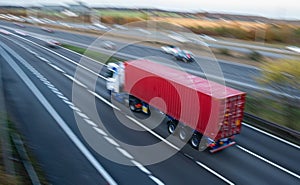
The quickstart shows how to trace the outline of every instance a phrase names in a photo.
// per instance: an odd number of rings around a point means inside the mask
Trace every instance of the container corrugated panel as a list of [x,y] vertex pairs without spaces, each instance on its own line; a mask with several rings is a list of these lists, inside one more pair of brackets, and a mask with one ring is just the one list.
[[207,80],[157,63],[146,60],[136,60],[125,63],[125,79],[124,90],[146,102],[178,120],[205,135],[215,140],[231,136],[240,132],[241,122],[243,115],[245,99],[245,93]]

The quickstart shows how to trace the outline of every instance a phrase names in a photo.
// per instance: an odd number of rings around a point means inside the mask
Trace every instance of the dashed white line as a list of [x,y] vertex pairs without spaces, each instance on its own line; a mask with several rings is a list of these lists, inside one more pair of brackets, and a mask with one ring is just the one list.
[[53,64],[49,63],[50,66],[56,70],[62,73],[64,73],[66,72],[57,66]]
[[115,147],[117,148],[117,151],[118,149],[120,153],[121,153],[126,157],[130,159],[134,159],[132,155],[130,154],[125,150],[119,147]]
[[156,184],[160,185],[164,185],[164,183],[156,177],[152,175],[149,175],[149,179],[150,177]]
[[84,119],[89,119],[86,114],[83,113],[79,111],[76,111],[77,114]]
[[257,128],[246,123],[242,123],[243,125],[256,131],[264,134],[275,139],[287,144],[294,147],[298,149],[300,149],[300,146],[297,145],[281,138],[272,134],[269,133]]
[[[54,92],[59,97],[67,104],[68,104],[71,109],[75,110],[77,114],[83,118],[87,123],[93,126],[94,130],[95,130],[102,135],[103,135],[106,140],[111,144],[115,146],[118,151],[126,157],[130,159],[132,163],[142,171],[147,174],[148,174],[151,179],[158,184],[161,185],[163,184],[160,180],[152,175],[150,171],[146,169],[143,165],[134,160],[133,161],[134,157],[127,152],[126,150],[122,149],[118,143],[114,140],[107,136],[107,134],[102,130],[96,127],[97,125],[93,122],[83,113],[71,102],[57,89],[45,78],[37,71],[32,67],[28,64],[28,66],[27,67],[32,69],[34,74],[41,80],[42,78],[44,83],[44,84]],[[96,163],[99,161],[93,160],[92,161],[92,156],[87,156],[89,157],[87,158],[91,160],[91,162],[96,168],[106,179],[110,184],[116,184],[115,182],[104,169],[100,166],[101,165]],[[64,75],[79,85],[86,87],[86,86],[72,77],[68,75],[64,74]],[[106,102],[108,105],[110,103],[97,94],[91,91],[88,91],[98,98],[103,101],[107,101]],[[52,64],[50,64],[50,66],[61,72],[64,72],[61,70],[56,66]],[[65,126],[59,125],[63,128],[71,131],[66,133],[69,134],[73,134],[71,130],[69,128],[65,128]],[[79,147],[82,151],[84,149],[84,145],[80,143],[82,145]],[[112,107],[118,110],[120,110],[120,109],[111,104]],[[77,138],[74,133],[74,137],[72,135],[72,137],[75,141]],[[87,152],[83,152],[87,155],[88,155]],[[76,144],[77,146],[77,142],[73,142]],[[49,106],[51,106],[50,103]]]
[[84,119],[88,124],[94,127],[97,127],[97,124],[96,124],[92,121],[89,119]]
[[69,107],[73,110],[77,112],[77,113],[80,112],[80,108],[79,110],[76,106],[69,104]]
[[20,36],[14,34],[14,36],[18,37],[19,38],[24,40],[33,44],[50,52],[70,62],[82,68],[103,79],[107,80],[108,79],[102,76],[90,69],[70,59],[50,49],[43,46],[32,41],[28,39],[26,39]]
[[107,136],[104,136],[104,137],[108,142],[117,147],[121,146],[114,140]]
[[64,102],[68,101],[69,103],[68,99],[68,97],[67,99],[64,95],[60,94],[58,94],[56,95],[64,101]]
[[208,171],[221,179],[227,183],[231,185],[233,185],[235,184],[224,177],[222,176],[221,175],[210,168],[202,163],[198,161],[196,161],[196,163]]
[[78,85],[83,87],[86,88],[88,87],[73,77],[67,74],[64,74],[65,76],[74,82]]
[[87,91],[89,92],[96,97],[108,105],[117,110],[120,111],[120,109],[108,101],[107,100],[96,93],[90,90]]
[[118,185],[115,181],[94,157],[84,145],[72,131],[68,126],[66,123],[62,118],[55,110],[45,97],[43,95],[40,91],[30,79],[24,72],[4,50],[5,49],[6,50],[17,58],[23,65],[27,66],[29,65],[27,62],[11,49],[9,47],[2,43],[0,43],[1,47],[0,48],[2,54],[8,63],[16,73],[23,81],[36,97],[37,99],[43,106],[53,118],[56,122],[75,145],[89,161],[102,176],[107,180],[109,184],[114,185]]
[[65,97],[64,99],[63,97],[63,100],[66,104],[74,106],[74,104],[68,100],[69,99]]
[[102,129],[95,127],[93,127],[95,131],[104,136],[108,136]]
[[47,63],[50,63],[50,61],[45,58],[40,56],[39,59]]
[[277,164],[263,157],[258,155],[259,154],[256,154],[245,148],[239,145],[237,145],[235,146],[247,153],[267,163],[287,173],[299,179],[300,179],[300,175],[297,174]]
[[147,174],[150,175],[151,175],[151,172],[144,167],[143,165],[138,162],[134,160],[131,160],[132,163],[142,171]]
[[174,148],[174,149],[179,151],[181,149],[179,148],[162,137],[156,133],[152,130],[147,127],[135,119],[130,116],[126,115],[126,117],[141,127],[145,130],[149,132],[156,137],[162,141],[167,144],[171,147]]

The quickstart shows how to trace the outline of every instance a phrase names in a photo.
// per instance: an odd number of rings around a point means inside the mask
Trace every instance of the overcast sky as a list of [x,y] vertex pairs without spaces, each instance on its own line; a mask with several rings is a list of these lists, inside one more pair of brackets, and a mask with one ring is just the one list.
[[[247,1],[243,0],[84,0],[89,5],[111,6],[120,7],[142,7],[157,8],[173,10],[186,11],[203,11],[214,12],[235,13],[257,15],[270,17],[275,18],[288,19],[292,18],[296,19],[300,19],[300,4],[299,0],[274,0],[270,1],[258,0],[251,0]],[[57,1],[51,0],[0,0],[0,4],[16,4],[20,5],[47,4],[60,4],[74,2],[73,0],[61,0]]]

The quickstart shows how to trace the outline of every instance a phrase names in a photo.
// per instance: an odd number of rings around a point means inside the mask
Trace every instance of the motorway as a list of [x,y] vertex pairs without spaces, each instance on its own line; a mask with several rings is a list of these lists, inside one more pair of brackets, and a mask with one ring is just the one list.
[[[116,38],[108,37],[104,36],[98,37],[81,34],[55,30],[53,33],[47,32],[38,27],[32,26],[27,26],[21,30],[38,39],[35,39],[35,41],[45,46],[45,43],[41,43],[40,39],[48,40],[51,39],[57,40],[63,43],[67,43],[99,52],[105,53],[111,56],[113,55],[122,58],[128,59],[130,60],[138,58],[148,58],[161,61],[172,66],[175,64],[190,73],[204,77],[208,77],[210,80],[214,80],[240,90],[257,95],[258,92],[263,92],[262,94],[269,93],[289,97],[290,95],[279,92],[271,87],[262,85],[257,82],[261,75],[261,70],[252,66],[234,63],[228,61],[217,59],[213,56],[209,57],[200,56],[196,56],[197,63],[187,64],[180,62],[175,62],[173,57],[167,54],[162,53],[160,49],[139,44],[140,41],[129,43],[122,41],[120,41]],[[107,40],[109,39],[113,39],[117,46],[117,52],[113,51],[109,51],[101,48],[103,40]],[[4,21],[2,21],[1,25],[13,33],[19,27],[12,23]],[[300,98],[299,92],[291,92],[289,93],[295,95]],[[275,57],[279,53],[268,53]],[[204,73],[203,75],[203,69],[205,69]],[[147,38],[146,34],[145,38]]]
[[[215,60],[214,57],[210,58],[206,57],[198,56],[196,58],[199,64],[186,64],[178,62],[176,63],[181,67],[188,70],[188,72],[198,75],[199,72],[202,72],[202,69],[209,68],[211,65],[212,61],[217,62],[222,70],[222,74],[218,75],[221,77],[224,76],[226,82],[236,88],[240,88],[240,84],[243,83],[244,85],[241,90],[245,91],[245,88],[251,90],[255,90],[264,88],[259,84],[257,83],[256,78],[259,78],[260,74],[260,70],[254,67],[240,64],[233,65],[230,61],[219,60]],[[75,45],[86,48],[93,46],[101,46],[101,41],[106,40],[105,38],[98,38],[94,36],[89,36],[81,34],[78,34],[61,31],[56,31],[53,33],[49,33],[44,31],[37,27],[31,26],[27,26],[22,30],[29,33],[29,35],[33,35],[37,37],[45,39],[49,38],[53,38],[63,43],[67,43]],[[163,53],[158,49],[156,48],[134,43],[135,44],[129,44],[122,42],[115,42],[118,46],[118,51],[116,55],[120,53],[131,56],[147,58],[154,57],[161,59],[162,62],[170,63],[174,63],[174,59],[169,55]],[[18,27],[10,22],[6,22],[2,21],[0,24],[10,28],[11,33],[14,29],[18,29]],[[38,39],[34,41],[39,42]]]
[[[134,115],[122,107],[116,107],[110,103],[110,97],[105,88],[105,79],[102,75],[105,71],[102,65],[86,58],[83,63],[78,63],[82,57],[62,48],[52,49],[45,47],[45,43],[32,37],[23,38],[15,35],[6,35],[0,34],[1,69],[3,76],[4,90],[9,116],[16,124],[45,173],[47,178],[51,184],[185,184],[300,184],[300,170],[299,165],[300,147],[244,124],[240,135],[236,137],[237,145],[212,155],[208,151],[201,152],[194,150],[188,145],[180,149],[164,139],[167,137],[165,120],[152,130],[142,126],[143,118],[139,115]],[[163,161],[148,165],[147,160],[164,152],[174,152],[173,156]],[[160,150],[140,150],[134,149],[129,146],[146,146],[163,141]],[[74,37],[81,42],[85,43],[85,37],[81,39],[78,35],[63,33],[62,38],[68,38]],[[234,69],[230,65],[231,70],[237,70],[235,75],[242,75],[246,72],[240,72],[244,66],[238,66]],[[254,72],[258,69],[250,68],[245,71]],[[103,156],[114,157],[114,162]],[[123,122],[134,129],[128,129]],[[176,138],[170,139],[176,143]],[[139,49],[132,46],[132,50]],[[134,54],[141,54],[136,50]],[[122,164],[115,162],[122,160]],[[106,154],[101,156],[98,152]],[[97,111],[93,110],[94,105]]]

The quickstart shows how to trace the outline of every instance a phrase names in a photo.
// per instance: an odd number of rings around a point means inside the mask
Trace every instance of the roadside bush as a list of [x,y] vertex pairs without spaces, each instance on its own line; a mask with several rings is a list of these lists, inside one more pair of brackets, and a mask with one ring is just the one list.
[[225,48],[219,48],[218,51],[220,54],[228,56],[232,56],[229,49]]
[[263,59],[263,55],[256,51],[250,51],[252,52],[248,55],[249,59],[256,61],[261,61]]

